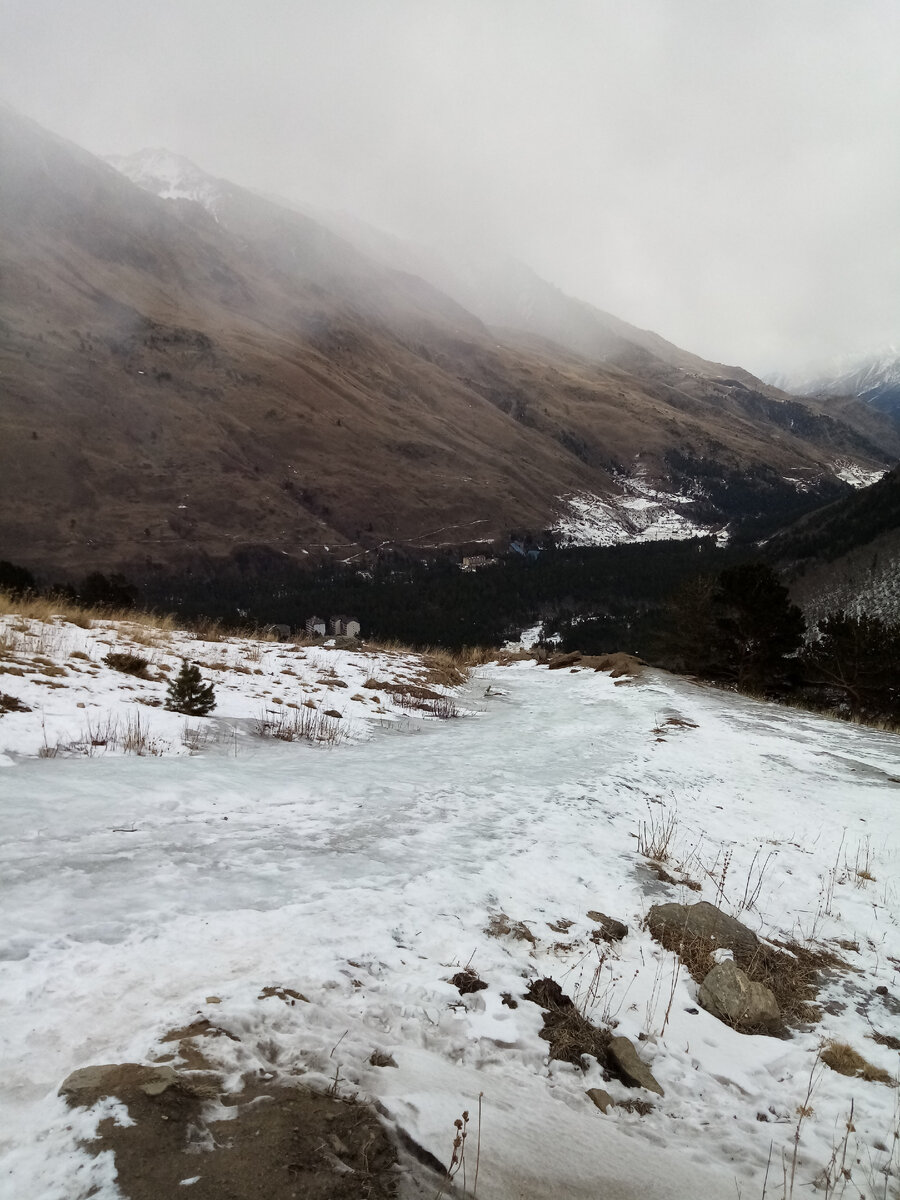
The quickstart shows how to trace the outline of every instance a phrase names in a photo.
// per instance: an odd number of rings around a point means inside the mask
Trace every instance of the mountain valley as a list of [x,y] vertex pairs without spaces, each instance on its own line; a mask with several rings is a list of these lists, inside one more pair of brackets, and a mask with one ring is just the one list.
[[791,397],[738,369],[711,364],[564,295],[521,266],[511,270],[513,285],[469,276],[465,286],[434,266],[415,275],[296,210],[186,167],[144,173],[139,182],[5,108],[0,111],[0,361],[3,383],[1,492],[3,556],[46,575],[117,569],[136,579],[261,548],[301,562],[331,557],[360,562],[388,547],[419,556],[505,545],[512,529],[604,543],[714,533],[725,538],[763,532],[850,492],[848,482],[876,478],[900,456],[900,431],[864,403]]

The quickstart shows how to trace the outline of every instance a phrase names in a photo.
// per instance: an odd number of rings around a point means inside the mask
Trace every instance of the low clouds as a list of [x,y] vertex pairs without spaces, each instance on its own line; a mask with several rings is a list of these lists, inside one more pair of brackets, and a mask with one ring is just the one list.
[[900,290],[900,160],[896,139],[900,109],[900,7],[895,0],[632,0],[453,0],[343,0],[335,5],[297,0],[160,0],[151,7],[133,0],[6,0],[0,15],[0,66],[4,98],[35,119],[100,154],[163,145],[243,184],[356,215],[398,233],[424,239],[460,239],[520,256],[561,287],[706,356],[765,372],[897,339]]

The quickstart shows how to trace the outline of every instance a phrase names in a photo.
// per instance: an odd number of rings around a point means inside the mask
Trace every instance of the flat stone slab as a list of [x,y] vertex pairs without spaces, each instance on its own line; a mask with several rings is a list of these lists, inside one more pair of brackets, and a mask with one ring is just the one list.
[[712,939],[717,946],[727,948],[741,954],[752,955],[759,945],[757,937],[749,928],[708,902],[702,901],[692,905],[672,903],[651,906],[647,919],[647,926],[653,936],[660,940],[663,933],[676,934],[680,937],[699,937]]
[[614,1101],[611,1095],[603,1089],[596,1088],[592,1088],[587,1091],[587,1095],[595,1105],[604,1115],[614,1105]]
[[172,1067],[166,1065],[156,1066],[132,1063],[92,1065],[72,1072],[63,1082],[58,1093],[65,1096],[73,1103],[88,1106],[100,1097],[114,1095],[121,1097],[139,1090],[150,1097],[160,1095],[178,1082],[178,1075]]
[[655,1078],[647,1065],[640,1059],[634,1046],[627,1038],[619,1036],[611,1039],[608,1048],[608,1052],[613,1068],[626,1085],[632,1087],[642,1087],[659,1095],[664,1096],[664,1090]]

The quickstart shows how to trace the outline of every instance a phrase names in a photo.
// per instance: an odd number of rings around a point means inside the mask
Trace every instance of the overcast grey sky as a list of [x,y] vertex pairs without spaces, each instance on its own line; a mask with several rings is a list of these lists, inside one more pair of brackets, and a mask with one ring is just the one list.
[[319,0],[4,0],[0,6],[0,96],[36,120],[97,153],[126,153],[148,146],[167,147],[236,182],[358,215],[377,225],[418,238],[461,237],[517,255],[564,289],[708,357],[765,371],[900,340],[900,0]]

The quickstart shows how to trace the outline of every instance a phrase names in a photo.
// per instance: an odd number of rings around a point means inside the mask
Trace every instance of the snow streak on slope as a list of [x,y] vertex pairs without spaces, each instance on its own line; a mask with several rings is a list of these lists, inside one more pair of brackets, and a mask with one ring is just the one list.
[[566,507],[553,528],[563,543],[578,546],[606,546],[626,543],[668,540],[684,540],[714,534],[722,544],[729,539],[725,528],[705,525],[693,519],[689,512],[695,497],[662,491],[652,486],[639,474],[617,479],[623,490],[622,494],[602,497],[587,492],[559,498]]
[[[117,1198],[108,1158],[92,1159],[75,1145],[93,1120],[69,1112],[55,1090],[68,1071],[89,1063],[153,1059],[165,1032],[202,1016],[231,1036],[204,1039],[204,1049],[237,1089],[241,1072],[328,1087],[338,1065],[343,1089],[379,1099],[390,1120],[443,1161],[453,1119],[485,1093],[479,1196],[486,1200],[593,1198],[667,1200],[759,1195],[772,1143],[768,1197],[781,1200],[781,1155],[792,1156],[796,1114],[813,1071],[816,1089],[798,1148],[797,1195],[808,1195],[855,1105],[850,1150],[854,1195],[889,1197],[896,1092],[885,1085],[844,1078],[814,1064],[822,1038],[847,1040],[877,1066],[896,1073],[896,1054],[871,1039],[896,1027],[900,955],[897,812],[900,782],[897,738],[702,689],[660,674],[629,685],[589,671],[566,673],[524,664],[483,669],[468,690],[467,705],[483,715],[321,752],[309,746],[246,742],[235,759],[216,747],[190,758],[36,759],[0,774],[0,893],[7,918],[0,943],[4,1097],[0,1111],[5,1197],[71,1200]],[[824,984],[822,1022],[785,1040],[738,1034],[696,1006],[696,985],[641,927],[651,903],[716,899],[766,937],[843,940],[855,973],[837,972]],[[665,1090],[662,1100],[606,1081],[593,1059],[581,1069],[548,1058],[539,1009],[521,998],[527,981],[548,974],[583,1002],[590,1017],[633,1039]],[[676,826],[668,868],[693,874],[703,891],[662,883],[636,851],[639,823],[670,818]],[[590,939],[592,908],[628,922],[630,934],[603,956]],[[616,1108],[603,1117],[584,1095],[597,1085],[619,1099],[650,1098],[656,1106],[645,1117]],[[536,941],[486,936],[490,917],[500,912],[529,925]],[[488,988],[462,998],[448,979],[469,962]],[[295,988],[308,999],[289,1007],[262,991],[272,985]],[[373,1048],[394,1055],[397,1070],[371,1066]],[[565,935],[547,926],[572,921]]]

